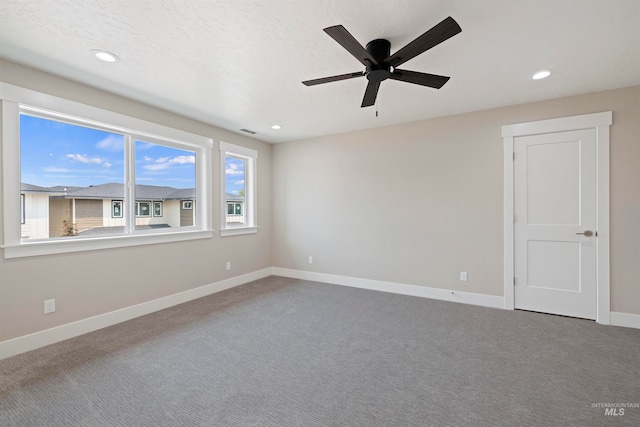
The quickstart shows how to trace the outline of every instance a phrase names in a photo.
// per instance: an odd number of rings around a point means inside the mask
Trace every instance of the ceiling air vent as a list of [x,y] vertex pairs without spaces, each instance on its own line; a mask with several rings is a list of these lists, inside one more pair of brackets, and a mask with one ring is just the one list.
[[242,128],[244,129],[240,129],[240,131],[250,134],[254,135],[255,133],[256,135],[256,132],[248,129],[246,129]]

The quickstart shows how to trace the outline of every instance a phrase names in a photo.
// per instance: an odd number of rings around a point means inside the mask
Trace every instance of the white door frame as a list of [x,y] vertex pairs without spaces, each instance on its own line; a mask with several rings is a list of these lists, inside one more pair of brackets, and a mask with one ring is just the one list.
[[514,137],[586,129],[596,129],[596,154],[597,158],[596,173],[596,221],[597,227],[596,250],[597,276],[596,280],[597,296],[596,322],[603,324],[610,324],[610,237],[609,220],[610,138],[609,133],[612,122],[612,111],[523,123],[502,126],[504,180],[504,309],[514,310],[514,279],[515,275],[514,266],[514,156]]

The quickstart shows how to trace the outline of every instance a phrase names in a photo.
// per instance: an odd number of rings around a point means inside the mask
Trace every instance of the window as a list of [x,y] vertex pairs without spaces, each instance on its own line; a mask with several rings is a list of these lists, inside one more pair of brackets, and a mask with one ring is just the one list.
[[122,201],[120,200],[113,200],[112,203],[112,217],[115,218],[121,218],[123,217],[122,208]]
[[87,237],[91,235],[122,234],[126,223],[122,220],[113,220],[111,198],[125,199],[124,180],[125,172],[124,157],[125,135],[95,123],[91,125],[69,117],[60,117],[30,108],[21,108],[19,115],[20,143],[20,187],[32,189],[26,196],[29,209],[21,236],[24,241],[46,239]]
[[150,202],[136,202],[136,217],[149,217],[151,216],[150,211]]
[[223,198],[221,202],[222,210],[221,236],[227,235],[253,233],[257,232],[256,203],[256,183],[257,151],[228,143],[220,142],[221,162],[221,193]]
[[185,210],[191,210],[192,208],[192,201],[183,201],[182,204],[182,209]]
[[[2,170],[4,185],[3,197],[5,258],[212,237],[210,212],[206,212],[209,176],[207,165],[213,144],[212,139],[36,92],[0,82],[0,96],[2,100]],[[192,201],[192,213],[186,216],[180,211],[185,197]],[[40,102],[46,109],[37,107]],[[118,238],[100,239],[105,236]]]
[[[196,169],[197,153],[192,149],[178,146],[153,138],[147,138],[135,140],[135,191],[136,197],[139,201],[139,210],[136,221],[136,228],[140,230],[146,229],[161,228],[191,227],[198,223],[197,211],[193,210],[187,214],[180,210],[180,201],[187,197],[197,201],[196,188]],[[152,202],[152,199],[164,199],[164,202]],[[167,215],[162,215],[165,210]]]
[[156,217],[162,217],[163,215],[163,205],[161,201],[154,201],[153,204],[153,216]]
[[227,203],[227,215],[231,216],[233,215],[237,216],[242,215],[242,203],[238,202],[234,203]]

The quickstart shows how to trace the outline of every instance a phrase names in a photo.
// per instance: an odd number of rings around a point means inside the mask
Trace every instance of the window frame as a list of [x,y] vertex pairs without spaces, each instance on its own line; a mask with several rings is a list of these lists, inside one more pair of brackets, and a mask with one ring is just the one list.
[[[243,215],[243,211],[242,207],[243,203],[236,201],[227,201],[227,211],[226,215],[229,216],[241,216]],[[230,214],[229,211],[229,207],[231,207],[232,212]],[[238,208],[240,208],[240,212],[239,213],[237,212]]]
[[[151,218],[152,216],[151,203],[153,202],[144,200],[143,201],[139,201],[135,202],[136,208],[136,218]],[[146,215],[142,214],[142,206],[143,204],[147,205],[147,211],[148,213]]]
[[[152,209],[152,216],[155,217],[163,217],[163,202],[161,201],[157,201],[157,200],[152,202],[153,206]],[[157,214],[156,214],[156,207],[159,207],[158,211],[160,212]]]
[[[4,250],[4,258],[12,258],[103,249],[208,238],[213,238],[212,203],[210,196],[211,170],[209,166],[214,142],[210,138],[107,110],[13,85],[0,82],[0,101],[2,105],[2,137],[1,141],[3,190],[2,198],[4,240],[1,246]],[[20,113],[124,134],[129,158],[133,160],[133,141],[137,139],[193,151],[196,153],[196,200],[202,201],[196,204],[197,225],[168,230],[164,229],[136,230],[133,209],[127,209],[134,197],[134,185],[128,186],[122,206],[124,215],[128,215],[127,234],[66,238],[51,238],[42,240],[26,241],[21,240],[20,173]],[[135,162],[129,160],[129,167],[125,168],[125,182],[135,183]]]
[[[112,200],[111,213],[111,217],[114,218],[123,218],[123,214],[124,208],[123,203],[125,202],[122,200]],[[116,215],[115,213],[115,209],[117,204],[119,204],[120,211],[120,215]]]
[[26,222],[25,205],[26,197],[24,193],[20,193],[20,210],[21,208],[20,215],[20,224],[25,226]]
[[[220,172],[221,192],[220,211],[221,215],[220,232],[220,236],[225,236],[257,233],[258,229],[257,200],[257,167],[258,153],[256,150],[222,141],[219,142],[220,159]],[[246,161],[245,168],[245,196],[244,205],[245,223],[241,225],[231,225],[226,222],[227,211],[226,188],[226,160],[227,156],[240,158]]]

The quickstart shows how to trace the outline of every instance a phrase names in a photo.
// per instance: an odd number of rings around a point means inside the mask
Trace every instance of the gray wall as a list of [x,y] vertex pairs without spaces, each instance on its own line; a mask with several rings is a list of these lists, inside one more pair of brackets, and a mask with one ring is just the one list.
[[[258,215],[260,228],[257,234],[191,241],[15,259],[0,258],[0,341],[3,341],[191,289],[242,274],[271,267],[271,145],[198,122],[70,81],[0,60],[0,74],[5,82],[191,132],[213,138],[214,146],[211,164],[213,179],[212,191],[214,215],[214,227],[218,230],[220,221],[219,154],[216,143],[220,140],[258,150]],[[56,298],[56,313],[43,315],[43,300]],[[232,261],[233,271],[225,271],[225,261]],[[2,231],[0,226],[0,241],[3,241]]]
[[[502,125],[611,110],[615,113],[611,136],[611,223],[612,311],[640,314],[640,220],[640,141],[640,86],[324,137],[274,146],[63,79],[0,60],[2,81],[192,132],[259,150],[258,180],[259,233],[250,235],[47,256],[0,260],[0,342],[273,266],[502,296]],[[218,149],[212,151],[214,225],[219,228]],[[56,313],[43,316],[43,300],[56,297]],[[461,283],[458,279],[459,271],[469,271],[469,282]],[[225,271],[225,261],[232,261],[233,271]],[[314,256],[314,265],[307,264],[308,256]]]
[[[640,166],[640,86],[627,88],[435,119],[275,145],[273,155],[273,195],[274,219],[273,262],[278,267],[494,295],[503,295],[503,158],[501,125],[612,110],[614,122],[611,132],[611,311],[640,314]],[[469,272],[469,282],[459,282],[459,271]],[[314,256],[314,264],[308,264],[308,256]]]

